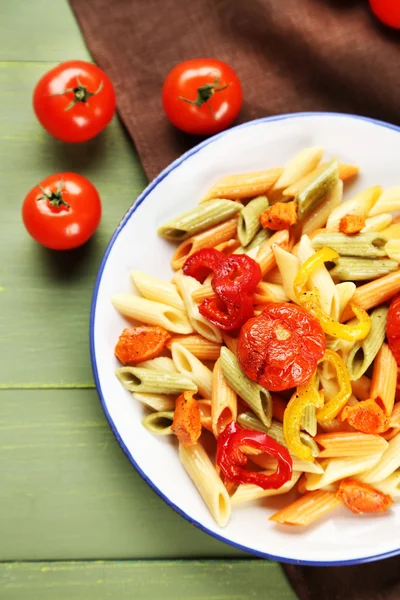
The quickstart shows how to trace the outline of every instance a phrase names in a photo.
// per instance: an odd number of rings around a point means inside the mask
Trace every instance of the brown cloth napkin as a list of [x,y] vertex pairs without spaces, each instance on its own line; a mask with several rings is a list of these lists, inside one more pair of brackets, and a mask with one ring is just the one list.
[[[388,30],[379,24],[369,12],[367,0],[74,0],[70,0],[93,56],[97,63],[108,72],[116,88],[119,113],[135,143],[147,175],[151,179],[174,159],[200,140],[174,130],[165,117],[161,103],[161,87],[166,74],[177,62],[194,57],[214,57],[228,62],[237,72],[243,84],[244,103],[238,123],[272,114],[302,111],[332,111],[357,113],[400,124],[400,33]],[[303,600],[400,600],[400,559],[394,558],[386,561],[353,567],[329,568],[286,566],[286,572]]]

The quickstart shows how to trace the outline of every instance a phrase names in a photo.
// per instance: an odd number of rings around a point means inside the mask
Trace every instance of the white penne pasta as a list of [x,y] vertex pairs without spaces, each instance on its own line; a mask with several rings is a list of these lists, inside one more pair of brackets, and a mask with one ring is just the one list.
[[352,298],[356,290],[356,286],[354,282],[344,282],[336,284],[336,293],[338,301],[337,308],[337,314],[334,315],[332,310],[332,317],[336,320],[340,319],[346,307]]
[[366,217],[370,212],[374,204],[382,193],[382,188],[379,186],[374,186],[365,190],[354,197],[344,202],[339,206],[333,210],[328,219],[326,226],[328,230],[334,231],[338,231],[340,220],[347,215],[358,215]]
[[207,398],[211,398],[212,390],[212,371],[208,368],[186,348],[181,343],[174,342],[171,347],[172,358],[179,373],[192,380],[202,395]]
[[380,232],[384,230],[389,227],[392,222],[393,218],[391,214],[383,214],[372,217],[365,219],[365,225],[360,233],[375,232]]
[[373,487],[378,490],[390,496],[394,499],[400,498],[400,471],[397,471],[385,479],[381,481],[374,483]]
[[273,250],[275,258],[282,280],[283,288],[286,294],[293,302],[297,302],[293,287],[293,284],[299,270],[299,262],[296,256],[278,246],[274,246]]
[[194,291],[201,288],[201,284],[196,279],[180,274],[175,274],[175,282],[184,302],[189,319],[190,322],[194,330],[210,341],[219,343],[222,342],[222,337],[219,330],[200,314],[197,303],[193,299],[192,295]]
[[400,186],[396,186],[384,190],[368,213],[369,217],[380,215],[384,213],[388,213],[395,212],[400,210]]
[[325,473],[321,474],[307,473],[306,476],[307,480],[306,489],[310,491],[320,489],[332,483],[351,476],[357,475],[375,466],[381,458],[382,454],[378,453],[374,455],[357,457],[324,459],[321,463]]
[[370,394],[371,380],[364,375],[355,381],[351,381],[352,391],[356,398],[360,401],[366,400],[370,398]]
[[[321,308],[329,315],[338,313],[338,299],[336,293],[336,287],[328,271],[324,265],[320,265],[311,275],[309,279],[308,286],[310,290],[316,288],[319,293]],[[301,266],[302,264],[315,253],[311,241],[307,235],[302,235],[298,249],[298,260]]]
[[207,399],[197,400],[197,404],[199,408],[201,425],[206,429],[212,433],[212,429],[211,406],[211,401]]
[[400,467],[400,434],[398,434],[388,442],[388,446],[376,464],[371,466],[368,470],[366,468],[359,477],[364,483],[372,484],[384,480]]
[[173,343],[178,342],[187,348],[194,355],[201,360],[210,361],[214,361],[218,359],[220,354],[221,344],[216,342],[212,342],[200,335],[190,335],[186,336],[172,336],[166,343],[166,347],[170,350]]
[[400,223],[394,220],[393,224],[388,227],[388,228],[383,230],[382,233],[386,239],[391,240],[400,238]]
[[367,456],[377,454],[383,454],[389,444],[381,437],[377,435],[366,434],[358,432],[336,432],[332,433],[319,434],[315,438],[316,442],[323,447],[318,458],[331,458],[363,456]]
[[[293,466],[292,464],[293,471],[314,473],[318,474],[322,474],[324,472],[321,466],[318,461],[311,462],[303,460],[291,454]],[[277,464],[277,460],[272,457],[264,453],[256,455],[250,457],[252,461],[263,469],[272,471],[276,469]]]
[[158,371],[162,371],[173,372],[177,373],[177,370],[172,359],[168,357],[156,357],[156,358],[139,363],[136,366],[139,368],[143,368],[152,369]]
[[327,196],[325,200],[315,207],[305,219],[302,225],[302,234],[308,235],[325,225],[330,214],[341,204],[343,195],[343,183],[340,179],[334,186]]
[[228,523],[231,512],[231,502],[227,491],[203,447],[199,442],[194,445],[189,447],[179,446],[179,454],[182,465],[197,488],[216,522],[220,527],[224,527]]
[[[265,490],[258,486],[253,484],[240,484],[231,498],[232,505],[235,505],[260,499],[284,494],[290,491],[295,485],[301,476],[301,472],[293,471],[291,479],[284,484],[278,489],[269,489]],[[266,471],[262,474],[270,475],[272,471]]]
[[274,302],[288,302],[289,298],[286,293],[282,285],[274,284],[267,282],[262,281],[258,285],[255,292],[254,297],[254,305],[261,304],[273,301]]
[[113,306],[123,315],[150,325],[158,325],[171,332],[183,334],[193,333],[193,329],[187,316],[184,312],[168,305],[138,297],[132,294],[114,294],[111,299]]
[[138,290],[146,299],[162,303],[176,308],[185,312],[185,306],[174,284],[166,282],[141,272],[134,270],[130,274],[133,281]]
[[164,411],[169,411],[174,410],[175,406],[175,398],[169,395],[163,394],[149,394],[133,392],[133,397],[141,403],[157,412]]
[[[333,350],[339,354],[344,362],[346,363],[349,355],[354,348],[356,342],[352,341],[347,341],[340,338],[335,338],[327,341],[327,347]],[[328,373],[333,373],[333,376],[336,377],[336,372],[329,363],[328,361],[324,361],[322,368],[322,372],[324,376],[329,377]],[[349,323],[352,324],[352,322]]]
[[271,190],[282,190],[292,185],[313,171],[319,164],[322,158],[324,151],[323,147],[311,147],[302,150],[292,159],[289,162],[284,168],[282,173]]
[[237,394],[229,385],[223,374],[220,364],[220,359],[218,359],[215,364],[212,377],[211,413],[212,421],[212,431],[217,439],[219,435],[231,421],[236,421],[237,413]]
[[385,247],[386,252],[390,259],[394,260],[399,263],[400,263],[400,239],[393,239],[388,241]]

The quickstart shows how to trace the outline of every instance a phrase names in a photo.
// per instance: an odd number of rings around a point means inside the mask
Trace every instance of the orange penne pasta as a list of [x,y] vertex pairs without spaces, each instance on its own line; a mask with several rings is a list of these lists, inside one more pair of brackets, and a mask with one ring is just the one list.
[[218,359],[214,367],[213,372],[211,404],[212,431],[217,439],[219,435],[231,421],[236,420],[237,414],[237,395],[229,386],[222,372],[220,364],[220,359]]
[[192,297],[193,299],[196,303],[200,303],[207,298],[216,298],[216,295],[211,285],[212,284],[208,284],[204,283],[203,285],[192,293]]
[[400,402],[397,402],[394,407],[390,416],[389,423],[389,429],[385,432],[380,435],[385,439],[389,440],[396,436],[400,431]]
[[201,202],[218,198],[229,199],[236,200],[234,199],[251,198],[266,193],[274,184],[280,176],[283,170],[282,168],[275,168],[266,170],[241,174],[228,175],[222,178],[213,186],[209,189],[207,193],[200,201]]
[[233,218],[205,231],[191,237],[181,243],[176,249],[171,260],[171,265],[174,270],[180,269],[188,257],[195,252],[206,247],[214,247],[219,244],[227,241],[235,237],[237,230],[237,218]]
[[324,449],[319,453],[319,458],[327,458],[346,457],[383,453],[387,446],[387,442],[383,438],[378,435],[365,434],[358,432],[335,432],[331,433],[318,434],[314,439]]
[[363,375],[360,378],[354,381],[351,381],[352,391],[354,395],[357,399],[361,401],[366,400],[370,398],[371,380],[367,376]]
[[342,503],[337,497],[335,492],[320,490],[316,490],[305,494],[300,498],[286,507],[282,509],[270,517],[270,520],[284,524],[297,525],[309,525],[341,505]]
[[240,242],[236,239],[233,238],[226,241],[216,245],[215,248],[217,250],[228,256],[232,254],[240,245]]
[[212,432],[211,406],[211,401],[207,399],[202,399],[197,401],[200,413],[200,421],[202,426],[209,431]]
[[[385,276],[370,282],[357,288],[351,300],[351,302],[364,309],[365,310],[369,310],[388,300],[400,290],[400,269]],[[349,304],[344,311],[342,316],[341,321],[344,322],[350,319],[354,316]]]
[[282,285],[283,281],[282,275],[277,267],[274,267],[273,269],[266,274],[265,279],[268,283],[274,283],[272,284]]
[[222,331],[223,340],[228,349],[236,355],[237,351],[238,339],[234,337],[227,333],[228,332]]
[[289,230],[283,230],[277,232],[270,237],[264,244],[260,246],[255,260],[259,263],[263,276],[270,271],[276,266],[276,260],[273,251],[272,246],[276,244],[277,245],[284,249],[287,249],[289,245]]
[[[288,301],[288,297],[286,295],[282,286],[261,281],[258,285],[255,292],[253,301],[255,305],[261,304],[265,304],[269,302],[281,302]],[[199,303],[208,298],[215,298],[216,295],[210,284],[203,284],[202,287],[196,290],[192,293],[192,297],[195,302]]]
[[212,361],[218,359],[220,354],[221,344],[208,340],[200,335],[189,335],[185,336],[172,336],[165,345],[170,350],[174,342],[178,342],[182,345],[200,360],[208,360]]
[[388,345],[384,343],[381,347],[374,361],[373,373],[370,394],[372,399],[382,403],[387,415],[391,415],[395,400],[397,377],[397,363]]

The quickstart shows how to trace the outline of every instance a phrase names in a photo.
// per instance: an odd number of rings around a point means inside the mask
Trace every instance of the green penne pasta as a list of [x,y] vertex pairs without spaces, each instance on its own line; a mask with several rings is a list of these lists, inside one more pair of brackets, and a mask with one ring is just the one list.
[[172,424],[174,416],[174,411],[163,411],[161,412],[157,412],[151,413],[145,417],[142,421],[142,423],[147,430],[154,434],[159,435],[172,435]]
[[[237,418],[238,423],[244,428],[256,430],[267,434],[285,447],[288,447],[284,436],[282,423],[272,420],[270,427],[266,427],[253,413],[240,413]],[[319,447],[312,437],[301,430],[300,435],[301,442],[310,448],[313,456],[316,457],[319,455]]]
[[352,257],[341,257],[335,261],[335,267],[330,272],[331,277],[336,280],[343,281],[360,281],[377,279],[398,269],[399,265],[396,261],[388,259],[375,259]]
[[269,204],[268,200],[266,196],[260,196],[250,201],[243,209],[239,215],[237,233],[238,231],[238,238],[242,246],[246,247],[250,243],[261,228],[259,217],[262,212],[268,208]]
[[251,250],[259,248],[264,242],[268,240],[271,236],[275,232],[269,229],[261,229],[255,236],[251,242],[245,247],[244,246],[240,246],[232,253],[235,254],[249,253]]
[[269,392],[258,384],[250,380],[243,372],[235,355],[227,347],[222,347],[220,357],[222,372],[229,385],[249,406],[255,413],[266,427],[270,427],[272,418],[272,400]]
[[222,199],[208,201],[201,204],[161,226],[158,230],[158,234],[164,238],[176,241],[182,241],[188,237],[198,233],[228,219],[243,209],[243,206],[239,203],[234,201]]
[[302,420],[302,429],[306,432],[313,437],[317,434],[317,426],[318,426],[316,414],[316,407],[311,405],[307,405],[303,413]]
[[337,159],[333,159],[317,168],[314,175],[311,180],[309,179],[296,195],[295,200],[298,204],[298,217],[300,221],[321,202],[336,184],[339,180],[338,163]]
[[117,369],[116,374],[119,379],[126,389],[133,392],[176,395],[181,393],[186,390],[197,391],[197,387],[189,378],[177,373],[132,367],[127,366]]
[[364,374],[375,358],[384,341],[385,337],[388,307],[379,307],[373,311],[370,316],[371,322],[370,332],[365,339],[358,342],[354,345],[348,356],[347,363],[347,367],[351,381],[357,380]]
[[341,256],[354,256],[368,258],[377,258],[387,256],[385,246],[388,240],[380,233],[370,232],[372,233],[357,234],[353,236],[349,236],[343,233],[331,232],[317,234],[313,239],[312,244],[313,248],[317,250],[326,247],[333,249]]

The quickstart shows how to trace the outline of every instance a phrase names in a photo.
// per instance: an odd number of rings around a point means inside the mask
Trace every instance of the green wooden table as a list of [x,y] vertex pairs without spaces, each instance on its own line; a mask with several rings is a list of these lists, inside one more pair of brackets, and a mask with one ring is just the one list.
[[[150,599],[244,599],[296,600],[278,564],[253,558],[207,536],[176,514],[142,481],[120,449],[102,413],[93,382],[89,358],[88,335],[89,306],[96,273],[106,244],[121,217],[147,183],[134,149],[116,118],[100,138],[81,146],[64,145],[49,137],[36,121],[31,108],[31,93],[38,78],[59,61],[75,58],[91,59],[66,0],[0,0],[0,200],[1,204],[0,271],[0,600],[93,599],[119,598]],[[104,215],[98,234],[85,248],[68,253],[53,253],[38,246],[27,236],[20,218],[20,206],[27,191],[43,177],[62,170],[73,170],[86,176],[96,185],[102,198]]]

